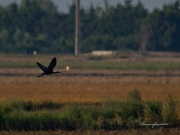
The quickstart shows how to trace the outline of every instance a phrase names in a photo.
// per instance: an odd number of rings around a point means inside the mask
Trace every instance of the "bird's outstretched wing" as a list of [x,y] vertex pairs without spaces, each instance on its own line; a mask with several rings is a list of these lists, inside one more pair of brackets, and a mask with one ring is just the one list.
[[53,58],[49,66],[48,65],[48,70],[50,71],[54,71],[53,70],[56,65],[56,61],[57,62],[56,58]]
[[46,73],[48,69],[44,66],[38,62],[37,63],[37,64],[42,71]]

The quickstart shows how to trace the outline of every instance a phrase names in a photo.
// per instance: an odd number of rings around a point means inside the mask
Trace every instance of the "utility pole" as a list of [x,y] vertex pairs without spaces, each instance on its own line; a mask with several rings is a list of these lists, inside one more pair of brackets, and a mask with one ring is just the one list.
[[81,45],[80,40],[80,0],[76,0],[75,16],[75,55],[81,54],[80,53],[80,43]]

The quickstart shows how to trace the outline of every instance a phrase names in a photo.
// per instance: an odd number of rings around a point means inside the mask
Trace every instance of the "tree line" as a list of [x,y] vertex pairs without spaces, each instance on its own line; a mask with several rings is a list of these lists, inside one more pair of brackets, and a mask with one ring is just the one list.
[[[87,53],[96,50],[115,50],[119,51],[123,50],[146,51],[180,51],[180,5],[179,0],[177,0],[168,4],[164,5],[162,9],[155,8],[152,12],[148,12],[140,0],[136,5],[132,5],[132,0],[124,0],[124,4],[119,3],[112,7],[108,2],[108,0],[104,0],[105,8],[91,4],[88,8],[80,8],[81,20],[81,53]],[[12,3],[4,7],[0,5],[0,53],[17,53],[32,54],[33,51],[46,54],[51,53],[70,54],[74,53],[74,44],[75,22],[75,3],[73,2],[69,7],[69,12],[67,13],[59,12],[52,0],[22,0],[20,4]]]

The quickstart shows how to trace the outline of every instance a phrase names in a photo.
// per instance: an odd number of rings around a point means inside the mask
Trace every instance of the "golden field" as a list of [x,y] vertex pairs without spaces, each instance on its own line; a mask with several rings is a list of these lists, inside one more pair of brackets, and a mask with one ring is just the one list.
[[[17,73],[21,75],[1,75],[0,84],[0,102],[9,101],[15,101],[17,100],[38,102],[47,101],[52,101],[60,103],[71,103],[75,102],[92,103],[96,103],[111,99],[124,100],[126,97],[127,92],[136,89],[141,93],[142,100],[164,100],[170,95],[176,98],[180,98],[180,76],[171,75],[167,75],[166,72],[160,71],[155,72],[139,71],[132,71],[102,70],[80,70],[76,70],[68,72],[64,71],[64,75],[60,74],[48,76],[47,75],[39,78],[35,77],[42,72],[38,69],[10,69],[2,70],[1,68],[0,73]],[[90,75],[84,75],[84,73],[88,73]],[[124,76],[123,73],[129,74]],[[96,73],[98,75],[91,75]],[[99,75],[99,73],[103,73]],[[152,76],[149,74],[153,74]]]
[[[99,57],[84,55],[80,56],[62,55],[57,55],[57,64],[54,71],[60,71],[64,73],[64,75],[60,74],[37,78],[35,77],[43,72],[37,67],[36,62],[38,61],[47,67],[51,59],[56,56],[50,55],[38,55],[34,56],[28,55],[7,55],[1,54],[0,57],[0,102],[16,100],[39,102],[48,100],[60,103],[81,102],[95,103],[110,99],[125,100],[127,92],[136,89],[141,93],[142,100],[164,100],[169,94],[176,98],[180,98],[180,69],[179,71],[180,63],[180,57],[179,53],[162,53],[148,52],[146,55],[133,52],[125,53],[115,56],[107,56]],[[66,66],[70,66],[70,70],[68,73],[65,69]]]

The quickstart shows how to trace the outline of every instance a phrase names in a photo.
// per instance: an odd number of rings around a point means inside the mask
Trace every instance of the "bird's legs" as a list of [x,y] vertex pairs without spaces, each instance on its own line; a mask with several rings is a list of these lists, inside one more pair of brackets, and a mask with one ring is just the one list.
[[43,74],[36,76],[39,77],[40,77],[44,75],[44,73],[41,73]]

